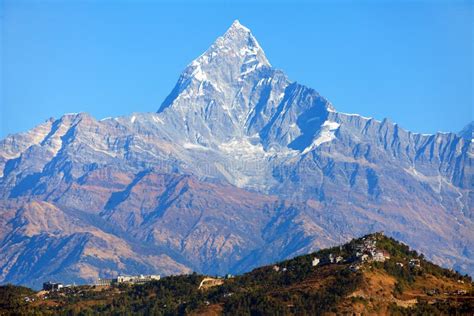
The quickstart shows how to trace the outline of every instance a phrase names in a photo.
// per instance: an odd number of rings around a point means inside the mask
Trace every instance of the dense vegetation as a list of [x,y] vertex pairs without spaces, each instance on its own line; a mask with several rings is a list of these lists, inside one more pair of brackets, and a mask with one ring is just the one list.
[[[308,255],[301,256],[270,266],[261,267],[243,275],[225,280],[224,284],[204,290],[198,288],[204,276],[196,274],[168,277],[141,285],[129,285],[123,284],[104,289],[88,286],[69,288],[62,291],[49,293],[47,298],[39,298],[33,302],[27,300],[37,296],[30,289],[8,285],[0,288],[0,314],[77,315],[185,315],[213,309],[215,313],[227,315],[314,315],[326,312],[343,313],[358,303],[369,306],[367,297],[347,297],[363,285],[366,271],[381,271],[397,280],[393,292],[394,297],[400,296],[418,280],[427,275],[436,278],[442,278],[464,284],[469,284],[472,292],[471,278],[432,264],[406,246],[380,234],[376,234],[352,241],[342,246],[324,250]],[[446,300],[435,301],[431,303],[421,300],[419,304],[409,307],[400,307],[395,304],[387,306],[389,313],[397,315],[428,314],[467,314],[474,309],[472,293],[454,301]],[[377,238],[377,248],[387,251],[390,255],[390,260],[366,263],[361,270],[352,269],[355,263],[360,264],[355,255],[362,241],[367,238]],[[330,255],[340,256],[345,259],[338,263],[330,263],[324,260]],[[411,259],[419,259],[420,266],[413,267],[409,263]],[[313,258],[320,258],[321,262],[316,268],[312,264]]]
[[34,291],[28,288],[20,286],[8,285],[4,286],[0,286],[0,314],[11,312],[15,312],[19,314],[25,313],[30,310],[29,304],[25,301],[24,296],[34,295]]

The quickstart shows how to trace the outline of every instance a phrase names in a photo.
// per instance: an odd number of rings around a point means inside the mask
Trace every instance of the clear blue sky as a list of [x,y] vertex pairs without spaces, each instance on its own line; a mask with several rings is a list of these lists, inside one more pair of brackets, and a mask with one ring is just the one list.
[[409,130],[419,132],[458,131],[473,118],[473,42],[473,1],[361,1],[355,4],[349,1],[239,1],[195,1],[191,2],[125,1],[61,1],[57,0],[43,1],[0,0],[1,36],[0,137],[29,129],[50,117],[59,117],[66,112],[88,112],[97,118],[124,115],[134,112],[154,112],[171,90],[184,67],[202,52],[237,19],[252,30],[273,65],[285,71],[291,79],[316,89],[331,101],[339,111],[362,114],[380,119],[387,117]]

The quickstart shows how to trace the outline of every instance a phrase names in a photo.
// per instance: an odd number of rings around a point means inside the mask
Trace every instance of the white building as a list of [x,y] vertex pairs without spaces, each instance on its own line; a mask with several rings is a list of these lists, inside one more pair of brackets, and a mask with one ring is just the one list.
[[160,280],[160,275],[146,275],[128,276],[120,275],[116,277],[118,278],[110,279],[99,279],[97,283],[97,285],[108,285],[118,283],[118,284],[123,283],[129,283],[134,284],[145,283],[147,282]]
[[320,261],[320,259],[316,258],[314,258],[312,262],[312,266],[314,267],[318,265]]

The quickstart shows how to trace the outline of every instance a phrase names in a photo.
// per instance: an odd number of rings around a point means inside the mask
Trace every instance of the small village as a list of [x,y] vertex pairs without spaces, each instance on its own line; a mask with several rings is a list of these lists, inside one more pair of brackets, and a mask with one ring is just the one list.
[[144,275],[128,276],[120,275],[115,278],[107,279],[105,279],[99,278],[96,283],[95,285],[102,286],[110,285],[115,284],[121,284],[125,283],[130,284],[140,284],[152,281],[155,281],[160,280],[160,275]]
[[115,285],[125,284],[132,285],[143,284],[147,282],[156,281],[161,279],[161,275],[137,275],[129,276],[123,275],[119,275],[115,278],[100,278],[93,284],[80,285],[72,284],[64,284],[60,282],[54,282],[50,281],[42,283],[42,290],[38,292],[36,296],[26,296],[24,299],[25,302],[33,302],[39,299],[44,300],[53,294],[65,294],[69,292],[73,292],[74,290],[84,286],[101,287],[109,287]]
[[[362,238],[362,242],[356,245],[356,249],[355,253],[345,257],[336,253],[338,252],[330,253],[326,256],[320,257],[314,257],[312,260],[312,265],[313,267],[331,264],[351,264],[349,267],[351,271],[359,271],[364,263],[373,262],[384,262],[390,258],[390,255],[387,251],[377,248],[377,236],[383,236],[382,232],[375,234],[368,237]],[[420,267],[420,262],[418,259],[414,259],[409,262],[411,267]],[[277,272],[281,271],[285,272],[288,268],[281,268],[277,265],[273,265],[273,270]],[[403,263],[400,262],[396,264],[403,267]],[[342,248],[338,249],[342,251]]]
[[[131,276],[119,275],[115,278],[99,278],[96,283],[92,284],[94,286],[106,286],[122,284],[141,284],[152,281],[157,281],[161,279],[160,275],[139,275]],[[75,284],[71,285],[64,285],[63,283],[55,282],[48,281],[48,282],[43,283],[42,290],[48,292],[60,291],[63,289],[77,286]]]

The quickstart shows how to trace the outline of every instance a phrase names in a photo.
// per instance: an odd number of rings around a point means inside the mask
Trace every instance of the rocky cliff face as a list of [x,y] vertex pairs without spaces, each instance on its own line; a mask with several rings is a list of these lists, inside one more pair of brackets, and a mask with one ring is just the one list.
[[340,113],[316,91],[291,81],[279,70],[272,68],[260,46],[249,30],[236,21],[210,48],[187,67],[157,113],[135,113],[129,116],[98,121],[87,114],[68,114],[56,120],[51,119],[26,133],[9,136],[0,142],[0,249],[0,282],[36,284],[52,277],[76,281],[122,273],[176,273],[195,270],[209,274],[244,271],[256,266],[347,240],[351,237],[382,230],[427,254],[436,262],[470,273],[474,272],[473,177],[473,151],[471,138],[450,133],[424,135],[412,133],[387,120],[379,121],[357,115]]

